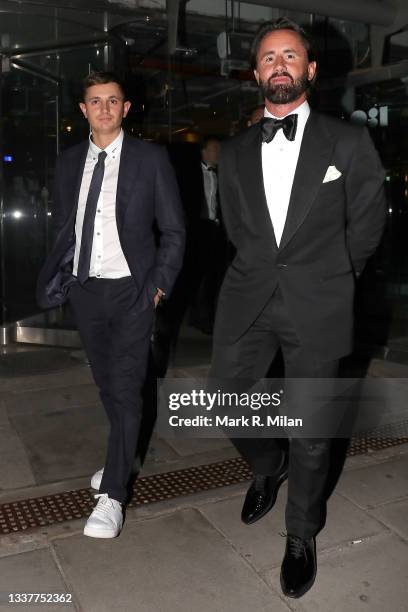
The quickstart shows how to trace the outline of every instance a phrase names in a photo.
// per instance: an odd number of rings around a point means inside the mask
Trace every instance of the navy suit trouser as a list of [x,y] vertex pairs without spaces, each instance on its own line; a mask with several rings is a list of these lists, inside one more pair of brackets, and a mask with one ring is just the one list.
[[149,347],[154,318],[154,307],[153,302],[146,307],[146,302],[138,296],[132,276],[118,279],[101,279],[91,278],[82,285],[75,283],[70,289],[69,300],[74,312],[81,339],[91,366],[91,370],[110,423],[110,428],[104,472],[99,493],[106,493],[112,498],[122,503],[127,502],[129,482],[132,475],[143,410],[142,390],[146,375]]

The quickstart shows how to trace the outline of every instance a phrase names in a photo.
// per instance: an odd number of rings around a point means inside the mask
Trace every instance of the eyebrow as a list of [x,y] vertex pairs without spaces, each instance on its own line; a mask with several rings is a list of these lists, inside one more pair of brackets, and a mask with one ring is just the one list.
[[[108,98],[106,99],[115,99],[120,100],[124,98],[115,95],[111,95],[106,97]],[[94,96],[86,99],[90,100],[88,101],[95,100],[100,100],[103,98],[100,96]]]
[[[282,51],[285,53],[289,52],[293,53],[297,53],[296,49],[291,48],[287,48]],[[266,56],[271,54],[275,54],[276,52],[273,50],[272,50],[265,52],[262,56],[262,58]]]

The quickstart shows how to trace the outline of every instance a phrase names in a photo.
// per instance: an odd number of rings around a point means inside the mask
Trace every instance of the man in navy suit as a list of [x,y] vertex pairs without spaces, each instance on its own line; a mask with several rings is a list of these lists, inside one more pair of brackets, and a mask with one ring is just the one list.
[[[236,248],[236,256],[226,274],[220,294],[214,332],[214,347],[211,378],[234,380],[257,380],[264,377],[278,349],[282,349],[286,377],[294,379],[332,379],[337,375],[339,359],[352,351],[353,303],[355,281],[380,241],[385,220],[384,172],[367,130],[311,111],[307,98],[317,67],[312,42],[304,30],[287,18],[263,24],[253,41],[252,60],[255,76],[265,100],[265,112],[262,120],[222,145],[219,166],[221,209],[229,238]],[[312,585],[316,576],[315,536],[323,525],[325,514],[325,490],[329,466],[330,440],[317,437],[313,439],[292,437],[287,453],[274,438],[239,438],[232,440],[255,472],[243,506],[242,521],[251,524],[263,517],[274,505],[279,486],[288,476],[288,499],[286,509],[287,545],[281,573],[281,587],[288,597],[301,597]]]
[[183,217],[176,180],[166,152],[161,147],[132,138],[123,132],[121,125],[132,104],[126,99],[122,84],[113,73],[91,73],[85,80],[83,99],[79,106],[91,129],[90,139],[65,151],[57,159],[54,195],[54,211],[55,243],[40,273],[37,290],[38,301],[43,308],[54,307],[68,300],[73,308],[81,338],[110,423],[110,430],[105,466],[97,475],[98,502],[84,529],[84,534],[91,537],[110,538],[119,535],[123,522],[123,505],[126,501],[142,416],[141,390],[144,382],[155,308],[162,297],[169,295],[182,264],[185,234]]

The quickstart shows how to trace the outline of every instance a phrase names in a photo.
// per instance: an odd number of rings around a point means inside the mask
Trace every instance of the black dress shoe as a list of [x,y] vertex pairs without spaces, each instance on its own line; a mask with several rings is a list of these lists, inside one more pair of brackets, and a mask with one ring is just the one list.
[[248,490],[242,510],[241,517],[242,521],[247,525],[252,524],[263,517],[274,506],[280,485],[288,478],[288,459],[286,453],[281,467],[275,475],[271,476],[256,476]]
[[316,550],[314,538],[306,540],[296,536],[292,536],[287,534],[286,550],[281,569],[280,581],[282,590],[285,595],[292,598],[298,598],[304,595],[312,586],[315,580],[317,568],[316,563]]

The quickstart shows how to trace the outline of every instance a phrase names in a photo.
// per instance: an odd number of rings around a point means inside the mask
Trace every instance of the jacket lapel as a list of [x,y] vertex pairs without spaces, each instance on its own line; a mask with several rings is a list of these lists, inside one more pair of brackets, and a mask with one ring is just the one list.
[[121,232],[126,209],[131,199],[132,189],[133,184],[137,176],[139,166],[141,159],[137,140],[130,137],[125,132],[122,146],[118,178],[116,198],[116,219],[119,235]]
[[68,185],[74,185],[74,191],[72,195],[72,208],[70,217],[70,224],[76,217],[77,211],[80,191],[84,169],[87,155],[89,147],[89,142],[88,140],[80,144],[79,155],[74,159],[74,163],[71,165],[72,177],[69,181]]
[[237,153],[238,158],[237,161],[240,182],[245,198],[253,213],[257,230],[269,241],[272,239],[272,246],[276,251],[277,245],[271,219],[269,214],[264,187],[262,165],[262,143],[260,126],[256,125],[246,134]]
[[335,143],[335,138],[328,132],[324,123],[324,118],[318,114],[312,112],[306,124],[293,183],[286,221],[279,248],[281,250],[286,246],[305,219],[316,197],[325,175]]

